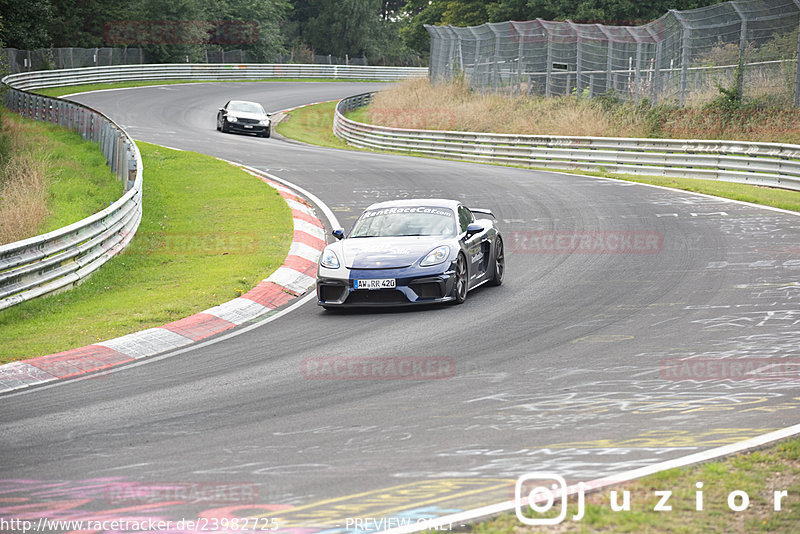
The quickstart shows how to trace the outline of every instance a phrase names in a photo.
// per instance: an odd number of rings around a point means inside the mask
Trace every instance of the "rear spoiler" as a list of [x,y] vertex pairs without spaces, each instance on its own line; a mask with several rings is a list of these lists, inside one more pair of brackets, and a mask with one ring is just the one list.
[[494,219],[496,219],[496,217],[491,210],[488,209],[470,208],[470,211],[475,214],[487,215]]

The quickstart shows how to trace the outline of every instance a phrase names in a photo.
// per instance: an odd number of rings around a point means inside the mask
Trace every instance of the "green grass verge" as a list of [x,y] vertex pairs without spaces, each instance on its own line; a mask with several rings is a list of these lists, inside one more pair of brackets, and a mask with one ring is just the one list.
[[[800,192],[742,184],[710,180],[617,174],[600,171],[561,171],[554,169],[490,163],[495,165],[537,169],[552,172],[562,172],[619,179],[629,181],[657,185],[701,193],[796,211],[800,211]],[[354,150],[365,150],[360,148],[350,146],[334,136],[331,129],[336,104],[332,102],[306,106],[290,112],[288,117],[278,124],[277,130],[281,135],[300,141],[316,145]],[[352,112],[347,113],[347,117],[355,121],[368,123],[368,108],[361,108]],[[401,154],[422,157],[429,156],[408,152],[395,152]]]
[[171,322],[239,296],[280,266],[288,252],[292,231],[291,211],[276,191],[251,175],[228,164],[201,154],[177,151],[139,142],[145,169],[142,222],[129,248],[106,264],[82,285],[69,291],[24,303],[0,312],[0,363],[66,350]]
[[190,80],[155,80],[151,81],[137,81],[110,83],[100,83],[73,85],[69,86],[36,89],[32,91],[45,96],[58,97],[75,93],[112,89],[152,86],[157,85],[165,85],[195,83],[202,83],[202,82]]
[[4,112],[3,116],[13,130],[20,136],[19,141],[24,150],[34,150],[47,162],[49,182],[49,193],[47,201],[48,215],[37,230],[38,234],[45,233],[78,221],[99,211],[118,199],[123,193],[122,186],[110,170],[103,155],[96,144],[85,140],[78,134],[56,125],[23,118],[15,113]]
[[[751,532],[796,533],[800,521],[800,439],[791,439],[763,450],[686,468],[669,470],[612,488],[604,489],[586,496],[585,516],[579,520],[570,520],[578,512],[577,497],[570,498],[566,520],[552,531],[589,533],[602,532],[630,532],[703,534],[711,532]],[[523,525],[514,514],[509,513],[473,525],[471,531],[482,534],[526,534],[545,530]],[[743,511],[734,511],[729,507],[728,498],[732,491],[746,492],[750,505]],[[613,511],[610,505],[611,493],[617,491],[617,503],[623,503],[623,491],[629,491],[630,511]],[[653,511],[660,498],[654,491],[672,491],[667,505],[672,506],[672,511]],[[775,511],[775,491],[787,491],[787,496],[781,499],[781,510]],[[702,510],[697,509],[698,491],[702,491],[701,498]],[[742,505],[741,497],[735,497],[734,506]],[[554,505],[554,511],[560,510],[560,505]]]
[[313,78],[263,78],[265,79],[243,80],[194,80],[190,79],[180,80],[159,80],[104,83],[73,85],[69,86],[37,89],[33,92],[47,96],[58,97],[75,93],[112,89],[161,85],[196,83],[223,83],[234,82],[238,83],[247,82],[374,82],[377,80],[361,79],[335,79]]
[[674,178],[654,176],[642,176],[601,172],[590,172],[568,171],[574,174],[581,174],[619,179],[629,181],[656,185],[705,194],[736,200],[780,208],[792,211],[800,211],[800,192],[752,185],[701,179],[685,178]]
[[301,107],[289,112],[276,126],[276,132],[285,137],[316,145],[335,148],[352,149],[349,145],[334,135],[332,130],[333,118],[337,102],[325,102],[318,104]]

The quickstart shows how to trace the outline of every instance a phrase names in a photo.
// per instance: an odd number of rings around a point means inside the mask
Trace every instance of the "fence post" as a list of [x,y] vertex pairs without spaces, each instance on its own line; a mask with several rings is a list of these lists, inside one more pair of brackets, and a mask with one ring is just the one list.
[[[569,25],[571,30],[575,35],[576,59],[576,71],[575,84],[576,96],[580,96],[581,92],[582,57],[582,41],[580,33],[573,22],[568,19],[566,21]],[[570,88],[568,83],[567,90],[568,95],[570,92]]]
[[454,49],[454,44],[455,40],[453,39],[452,34],[454,33],[451,28],[451,36],[449,40],[449,45],[447,66],[449,69],[449,74],[448,78],[452,80],[455,74],[455,71],[453,67]]
[[606,92],[610,91],[612,87],[611,85],[612,73],[613,41],[610,35],[602,24],[595,24],[598,28],[603,34],[606,40],[607,44],[607,63],[606,67],[607,71],[606,76]]
[[517,67],[517,89],[518,93],[521,93],[521,89],[523,73],[523,67],[524,39],[521,33],[514,22],[509,22],[512,28],[516,35],[519,42],[518,45],[518,55],[517,59],[518,63]]
[[481,84],[480,77],[480,50],[481,40],[478,35],[476,31],[471,27],[469,27],[470,32],[473,36],[475,41],[475,52],[473,66],[473,71],[470,83],[471,88],[475,84]]
[[796,64],[794,95],[794,107],[800,107],[800,23],[798,26],[798,40],[797,55]]
[[552,84],[552,35],[548,27],[544,24],[543,24],[541,19],[537,19],[547,35],[546,75],[545,86],[545,96],[549,98],[551,96]]
[[674,10],[669,10],[681,25],[683,33],[682,41],[681,70],[681,87],[679,99],[679,106],[684,108],[686,95],[688,76],[689,50],[691,35],[691,29],[687,25],[678,11]]
[[492,85],[495,92],[500,84],[500,69],[499,65],[500,59],[500,36],[498,33],[491,25],[487,24],[493,35],[495,44],[494,51],[492,75]]
[[457,57],[454,59],[458,60],[456,61],[459,71],[463,71],[463,56],[462,45],[461,41],[460,36],[456,35],[457,47]]
[[636,58],[634,84],[634,103],[638,103],[641,81],[641,72],[642,50],[642,43],[640,37],[637,35],[629,28],[629,33],[633,36],[636,41]]
[[658,102],[658,91],[660,80],[660,64],[662,53],[662,41],[659,39],[657,34],[652,31],[650,24],[644,27],[655,44],[655,56],[652,60],[651,79],[651,92],[652,106],[656,106]]
[[737,93],[741,98],[743,95],[744,66],[747,34],[747,18],[738,6],[736,1],[730,1],[731,5],[741,19],[740,26],[739,57],[737,68],[741,70],[735,79],[737,83]]

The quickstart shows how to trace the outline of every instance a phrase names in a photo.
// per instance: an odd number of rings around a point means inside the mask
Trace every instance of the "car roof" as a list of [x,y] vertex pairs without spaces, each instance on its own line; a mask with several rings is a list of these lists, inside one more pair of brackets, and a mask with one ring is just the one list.
[[455,211],[461,203],[459,201],[447,199],[440,199],[421,198],[417,199],[406,199],[386,201],[375,203],[369,206],[366,210],[381,209],[392,207],[423,206],[445,208],[449,208]]
[[261,105],[257,103],[258,102],[239,100],[231,100],[230,99],[229,104],[237,104],[241,103],[250,104],[256,104]]

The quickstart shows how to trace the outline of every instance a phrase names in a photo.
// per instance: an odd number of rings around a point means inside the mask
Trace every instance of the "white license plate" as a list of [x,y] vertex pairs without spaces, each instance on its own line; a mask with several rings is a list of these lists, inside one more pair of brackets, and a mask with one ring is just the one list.
[[385,289],[392,289],[396,287],[396,279],[368,279],[364,280],[354,280],[354,289],[366,289],[370,290]]
[[244,125],[245,129],[246,128],[252,129],[254,127],[251,125]]

